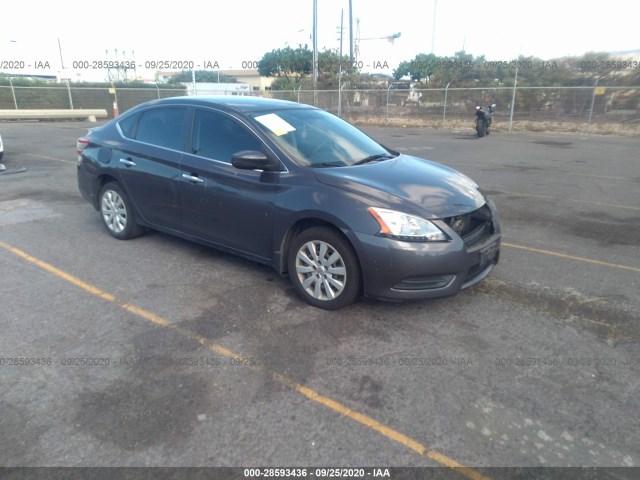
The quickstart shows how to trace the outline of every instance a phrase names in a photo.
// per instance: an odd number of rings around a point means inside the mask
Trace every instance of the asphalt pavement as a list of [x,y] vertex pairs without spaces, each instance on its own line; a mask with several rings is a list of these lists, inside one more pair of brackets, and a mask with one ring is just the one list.
[[[364,129],[382,143],[401,152],[442,162],[472,177],[496,201],[503,225],[501,263],[484,282],[451,298],[392,304],[366,299],[340,311],[328,312],[308,306],[297,297],[288,281],[264,266],[153,231],[124,243],[108,236],[96,211],[78,194],[75,142],[91,124],[80,122],[0,122],[7,169],[27,168],[25,172],[0,176],[0,466],[329,467],[442,467],[455,478],[495,478],[489,467],[631,467],[640,465],[640,171],[638,138],[572,134],[495,132],[478,140],[471,127],[464,131],[373,127]],[[619,478],[631,478],[638,470],[622,471]]]

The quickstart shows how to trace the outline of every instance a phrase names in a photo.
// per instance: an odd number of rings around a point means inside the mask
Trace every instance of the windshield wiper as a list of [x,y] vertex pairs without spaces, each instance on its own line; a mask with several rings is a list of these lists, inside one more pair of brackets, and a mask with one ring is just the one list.
[[384,159],[388,159],[393,158],[396,156],[389,153],[383,153],[381,154],[377,154],[369,156],[352,164],[352,166],[362,165],[363,164],[381,160]]
[[315,168],[316,167],[341,167],[345,166],[344,163],[338,162],[324,162],[320,163],[314,163],[309,165],[309,167]]

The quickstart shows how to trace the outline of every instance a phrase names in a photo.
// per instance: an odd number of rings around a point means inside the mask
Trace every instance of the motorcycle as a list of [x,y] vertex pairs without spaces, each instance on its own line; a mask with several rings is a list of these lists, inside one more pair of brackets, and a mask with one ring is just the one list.
[[482,106],[476,106],[476,130],[478,137],[482,137],[485,135],[489,135],[490,131],[490,127],[492,122],[492,118],[496,105],[495,103],[486,107],[486,111]]

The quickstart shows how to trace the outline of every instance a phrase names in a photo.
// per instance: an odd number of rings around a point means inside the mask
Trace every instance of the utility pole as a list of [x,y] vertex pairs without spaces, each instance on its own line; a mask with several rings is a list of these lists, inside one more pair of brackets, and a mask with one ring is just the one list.
[[64,70],[64,65],[62,53],[60,38],[57,38],[58,42],[59,52],[61,64],[61,70]]
[[433,55],[434,51],[435,34],[436,24],[437,2],[437,0],[434,0],[434,9],[433,18],[432,35],[432,39],[431,52]]
[[349,0],[349,33],[350,55],[350,66],[352,66],[354,61],[354,55],[353,32],[353,23],[352,4],[352,0]]
[[341,89],[342,85],[341,81],[342,77],[342,69],[343,47],[343,20],[344,12],[345,11],[341,10],[340,36],[339,62],[339,66],[338,89],[338,116],[341,117]]
[[317,39],[317,0],[313,0],[313,64],[313,78],[314,100],[314,106],[316,105],[317,93],[316,95],[318,72],[318,62]]

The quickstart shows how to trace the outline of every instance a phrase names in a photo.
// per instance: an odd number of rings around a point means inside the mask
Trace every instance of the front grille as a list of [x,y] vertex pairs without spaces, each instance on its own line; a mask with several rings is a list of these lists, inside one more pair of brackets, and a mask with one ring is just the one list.
[[455,231],[462,239],[466,247],[470,247],[484,241],[494,233],[492,213],[486,203],[484,206],[474,211],[461,215],[450,217],[444,219],[445,223]]
[[441,275],[443,276],[421,277],[410,277],[404,279],[393,287],[394,289],[401,290],[428,290],[446,287],[450,284],[454,277],[454,275]]

